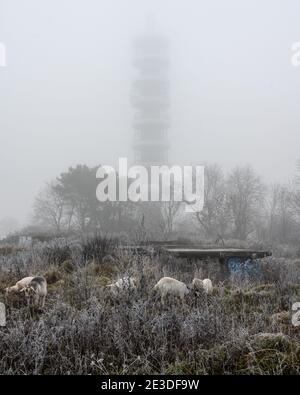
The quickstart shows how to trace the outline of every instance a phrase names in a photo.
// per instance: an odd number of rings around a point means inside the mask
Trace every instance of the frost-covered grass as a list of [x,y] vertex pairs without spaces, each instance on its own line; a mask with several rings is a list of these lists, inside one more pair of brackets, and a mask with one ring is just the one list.
[[[46,276],[49,284],[46,305],[43,311],[31,311],[21,298],[6,300],[1,290],[0,301],[7,303],[7,326],[0,329],[0,374],[221,374],[300,374],[300,329],[291,324],[291,305],[300,300],[300,261],[273,258],[262,262],[263,278],[259,281],[232,279],[222,281],[217,265],[212,262],[190,264],[165,256],[139,256],[120,248],[113,241],[82,241],[55,240],[49,243],[40,243],[30,250],[6,250],[6,254],[0,254],[0,290],[25,276],[40,274]],[[213,295],[188,295],[185,307],[170,300],[169,305],[163,308],[158,299],[151,291],[154,284],[165,274],[189,283],[194,276],[210,277],[215,285]],[[112,296],[105,290],[104,285],[124,275],[133,275],[139,279],[138,290],[134,293],[127,291],[118,296]]]

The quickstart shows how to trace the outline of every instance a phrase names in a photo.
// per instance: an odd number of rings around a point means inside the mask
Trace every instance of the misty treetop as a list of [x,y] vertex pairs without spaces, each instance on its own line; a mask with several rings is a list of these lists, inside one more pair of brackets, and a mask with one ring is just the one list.
[[34,220],[48,229],[52,229],[59,233],[64,230],[69,231],[76,229],[83,232],[100,229],[116,230],[115,227],[126,229],[131,225],[130,220],[130,205],[118,204],[111,202],[101,203],[97,200],[96,195],[97,180],[96,175],[97,167],[90,168],[85,165],[78,165],[74,168],[70,167],[67,172],[63,173],[57,178],[55,182],[48,183],[35,200],[34,209]]

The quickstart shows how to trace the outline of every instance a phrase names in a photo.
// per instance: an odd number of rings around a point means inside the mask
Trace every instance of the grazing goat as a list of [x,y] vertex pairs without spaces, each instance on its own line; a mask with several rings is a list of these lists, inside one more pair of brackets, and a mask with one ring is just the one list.
[[38,277],[40,276],[32,278],[32,280],[19,292],[24,292],[28,303],[30,305],[44,307],[45,303],[45,299],[47,294],[47,282],[45,278],[43,277]]
[[112,293],[116,294],[121,291],[128,290],[132,290],[130,291],[136,290],[136,279],[132,277],[124,277],[118,280],[114,283],[107,285],[106,288],[112,291]]
[[34,277],[26,277],[20,280],[13,286],[5,288],[6,293],[7,295],[10,293],[17,293],[21,291],[24,288],[31,282]]
[[205,293],[207,294],[211,294],[213,290],[213,287],[212,282],[210,279],[206,279],[202,280],[197,278],[194,278],[192,282],[192,287],[195,291],[199,291],[204,290]]
[[167,277],[162,277],[154,287],[154,290],[159,292],[161,297],[162,303],[164,306],[165,302],[165,298],[169,295],[176,296],[180,298],[183,304],[184,300],[184,298],[189,292],[189,290],[186,284],[173,278]]

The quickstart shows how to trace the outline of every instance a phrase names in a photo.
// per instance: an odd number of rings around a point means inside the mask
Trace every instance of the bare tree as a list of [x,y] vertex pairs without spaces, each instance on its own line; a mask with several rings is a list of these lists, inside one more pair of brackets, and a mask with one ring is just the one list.
[[259,176],[258,177],[250,166],[246,166],[244,167],[236,167],[229,176],[227,184],[227,204],[233,227],[233,237],[239,240],[246,240],[249,235],[255,230],[257,218],[258,218],[264,202],[263,195],[263,185]]
[[286,243],[290,238],[293,231],[293,226],[294,222],[293,215],[293,192],[289,186],[285,186],[276,184],[271,187],[271,192],[269,200],[269,240],[278,242],[282,243]]
[[164,238],[168,239],[172,233],[174,229],[174,223],[178,215],[180,210],[181,202],[174,201],[172,198],[170,201],[166,202],[162,202],[161,208],[161,212],[163,221],[163,228]]
[[67,208],[66,203],[63,196],[60,192],[56,187],[54,183],[48,183],[45,188],[39,194],[36,199],[34,203],[34,220],[35,220],[42,225],[53,229],[57,232],[61,232],[64,221],[65,208]]
[[218,165],[215,164],[211,165],[207,165],[205,168],[204,200],[203,211],[195,213],[198,224],[203,231],[206,238],[211,240],[212,239],[217,242],[221,242],[225,245],[224,238],[228,222],[226,210],[226,189],[224,177],[222,170]]

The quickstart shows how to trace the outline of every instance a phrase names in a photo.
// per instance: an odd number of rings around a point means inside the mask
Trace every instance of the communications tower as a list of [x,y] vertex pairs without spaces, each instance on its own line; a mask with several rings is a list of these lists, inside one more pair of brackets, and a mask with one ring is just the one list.
[[135,130],[133,146],[134,151],[135,163],[144,165],[167,164],[169,144],[168,139],[168,130],[170,125],[169,114],[170,97],[169,96],[169,81],[168,76],[169,64],[169,60],[168,56],[169,50],[168,42],[166,38],[156,32],[152,25],[149,25],[147,31],[134,40],[134,65],[137,71],[137,77],[133,83],[132,96],[132,101],[135,111],[133,125]]

